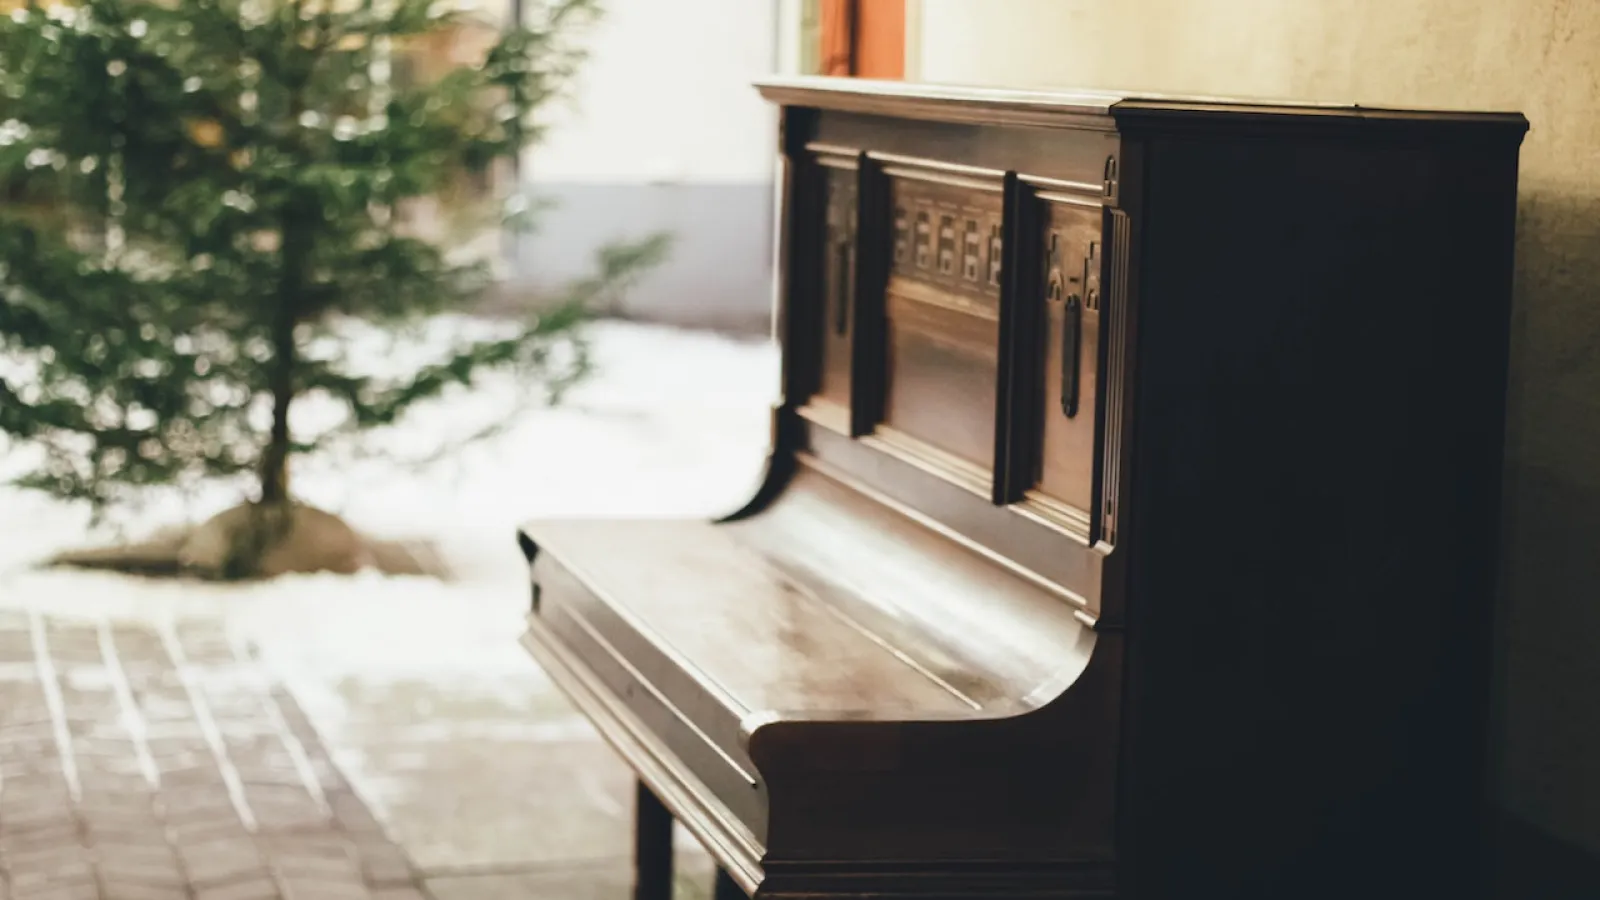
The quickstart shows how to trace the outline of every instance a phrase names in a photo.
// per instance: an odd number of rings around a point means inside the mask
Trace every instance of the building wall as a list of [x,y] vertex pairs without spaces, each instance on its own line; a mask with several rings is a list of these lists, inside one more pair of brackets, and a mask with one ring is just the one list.
[[775,115],[750,84],[781,65],[796,66],[793,39],[779,42],[779,15],[798,29],[799,3],[785,0],[605,0],[606,16],[587,38],[589,53],[571,102],[554,111],[548,138],[524,157],[524,176],[537,199],[554,205],[542,215],[538,229],[513,248],[513,279],[506,289],[510,302],[522,304],[592,270],[595,250],[607,242],[666,229],[676,242],[669,261],[629,292],[619,311],[625,315],[674,324],[765,333],[769,327]]
[[[919,0],[910,41],[922,80],[1021,87],[1075,87],[1433,107],[1523,111],[1533,124],[1523,151],[1503,561],[1504,604],[1495,745],[1499,795],[1513,812],[1567,840],[1600,852],[1600,278],[1600,4],[1590,0],[1010,0]],[[1382,610],[1372,610],[1371,627],[1382,627]]]

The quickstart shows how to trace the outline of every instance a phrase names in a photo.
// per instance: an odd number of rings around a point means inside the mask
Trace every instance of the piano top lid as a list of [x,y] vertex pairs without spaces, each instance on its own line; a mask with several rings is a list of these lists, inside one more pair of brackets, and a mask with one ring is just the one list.
[[902,82],[827,76],[785,76],[758,80],[755,85],[765,99],[783,105],[971,124],[1110,128],[1116,123],[1181,120],[1200,116],[1248,121],[1287,119],[1302,124],[1312,120],[1322,123],[1473,126],[1522,135],[1529,125],[1522,113],[1442,110],[1411,110],[1362,106],[1355,104],[1168,95],[1158,93],[1084,90],[1055,91]]

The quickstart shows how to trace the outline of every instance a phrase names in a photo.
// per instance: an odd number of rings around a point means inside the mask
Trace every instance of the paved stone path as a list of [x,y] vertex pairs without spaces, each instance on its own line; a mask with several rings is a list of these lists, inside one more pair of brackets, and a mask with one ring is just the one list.
[[323,745],[291,698],[269,678],[249,648],[234,644],[215,621],[153,625],[53,618],[35,613],[0,611],[0,900],[423,900],[418,874],[332,764]]

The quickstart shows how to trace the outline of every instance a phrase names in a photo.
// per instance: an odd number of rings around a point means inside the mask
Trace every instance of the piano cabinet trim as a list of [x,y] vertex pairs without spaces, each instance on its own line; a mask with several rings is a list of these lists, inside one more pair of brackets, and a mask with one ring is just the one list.
[[666,750],[580,662],[573,657],[535,615],[527,617],[527,629],[521,644],[637,776],[746,891],[753,894],[762,880],[761,845],[743,824],[722,805],[703,800],[711,795],[671,752]]

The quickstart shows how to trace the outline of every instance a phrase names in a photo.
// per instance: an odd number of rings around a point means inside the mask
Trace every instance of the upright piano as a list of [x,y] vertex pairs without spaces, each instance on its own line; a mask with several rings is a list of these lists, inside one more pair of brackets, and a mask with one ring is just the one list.
[[676,820],[722,867],[718,892],[766,898],[1363,898],[1465,898],[1481,891],[1480,851],[1487,815],[1486,746],[1519,149],[1527,124],[1522,115],[919,86],[833,79],[787,79],[758,86],[781,110],[782,186],[775,321],[784,361],[766,476],[747,506],[720,520],[532,521],[519,533],[533,584],[525,645],[639,776],[639,898],[663,897],[664,839]]

